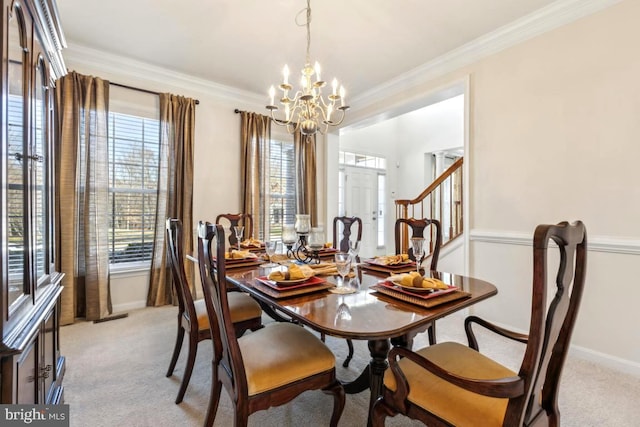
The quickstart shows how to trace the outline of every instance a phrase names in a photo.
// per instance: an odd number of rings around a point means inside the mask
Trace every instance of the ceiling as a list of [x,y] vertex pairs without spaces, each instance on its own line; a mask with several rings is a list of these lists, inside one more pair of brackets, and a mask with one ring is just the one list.
[[[294,77],[305,63],[306,29],[296,24],[296,14],[307,6],[303,0],[57,0],[59,14],[68,47],[89,48],[132,59],[184,74],[267,97],[268,87],[280,83],[282,66],[287,63]],[[553,0],[314,0],[311,4],[312,11],[311,34],[311,61],[319,61],[323,68],[323,79],[329,81],[336,77],[345,86],[348,98],[357,96],[437,58],[482,36],[551,4]],[[304,24],[304,14],[298,19]]]

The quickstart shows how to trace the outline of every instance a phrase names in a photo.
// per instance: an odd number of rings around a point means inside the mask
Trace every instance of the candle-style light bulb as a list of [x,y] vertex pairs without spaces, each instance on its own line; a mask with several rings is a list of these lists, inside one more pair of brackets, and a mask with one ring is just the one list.
[[338,82],[336,78],[334,78],[332,82],[332,91],[333,95],[336,95],[337,91]]
[[289,103],[286,103],[285,106],[285,120],[288,121],[289,121],[290,111]]
[[331,120],[331,115],[333,111],[333,104],[329,104],[327,108],[327,121],[330,122]]
[[270,105],[274,105],[275,89],[273,85],[272,85],[269,90],[270,101]]
[[285,65],[283,69],[283,74],[284,78],[283,82],[284,84],[288,84],[289,73],[289,69],[287,65]]
[[314,66],[315,70],[316,77],[316,81],[321,81],[321,68],[320,64],[316,61]]
[[341,86],[340,89],[341,105],[344,106],[345,97],[346,93],[344,86]]

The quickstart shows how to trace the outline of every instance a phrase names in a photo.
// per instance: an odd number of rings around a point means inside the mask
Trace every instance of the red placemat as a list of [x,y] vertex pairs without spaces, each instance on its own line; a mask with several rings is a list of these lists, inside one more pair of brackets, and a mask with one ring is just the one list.
[[320,281],[319,282],[315,280],[310,284],[308,280],[304,283],[283,288],[276,287],[274,283],[265,277],[256,279],[253,283],[253,287],[261,292],[266,294],[274,298],[278,299],[301,295],[325,290],[335,286],[333,283],[327,282],[319,278],[314,278]]
[[274,289],[279,290],[288,290],[318,285],[319,284],[327,282],[319,277],[313,276],[301,283],[289,285],[289,284],[285,285],[279,284],[273,280],[269,280],[267,276],[261,276],[256,279],[262,283]]
[[457,288],[450,292],[440,293],[434,293],[428,298],[423,298],[423,295],[415,294],[409,294],[392,287],[384,285],[385,282],[381,282],[370,287],[371,290],[376,291],[375,293],[380,293],[392,298],[424,307],[428,308],[456,300],[471,297],[470,293],[458,290]]
[[378,284],[376,284],[410,296],[419,298],[424,300],[433,298],[453,292],[457,291],[458,287],[451,285],[447,285],[449,289],[444,289],[431,292],[412,292],[406,289],[400,287],[389,281],[378,282]]

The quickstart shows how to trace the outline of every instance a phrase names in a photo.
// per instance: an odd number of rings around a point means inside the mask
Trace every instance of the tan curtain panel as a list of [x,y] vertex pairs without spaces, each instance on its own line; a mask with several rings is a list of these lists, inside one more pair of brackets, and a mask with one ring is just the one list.
[[310,214],[311,225],[318,226],[317,197],[316,151],[316,135],[302,135],[299,131],[294,134],[294,144],[296,175],[296,199],[297,213]]
[[56,185],[58,190],[55,195],[56,223],[56,255],[57,268],[65,274],[62,284],[64,288],[61,298],[60,321],[62,325],[73,323],[76,317],[84,317],[88,320],[97,320],[108,316],[112,312],[109,290],[108,230],[109,214],[108,116],[109,82],[98,78],[71,72],[59,80],[56,87],[56,132],[59,137],[59,148],[56,159]]
[[242,205],[243,212],[252,215],[255,236],[260,236],[264,229],[264,221],[268,220],[264,204],[260,201],[264,196],[268,179],[264,176],[266,169],[266,163],[269,157],[268,150],[271,128],[271,122],[269,117],[255,113],[247,112],[241,112],[241,173]]
[[[193,197],[193,165],[195,130],[195,114],[196,100],[169,94],[160,94],[160,157],[157,206],[155,222],[155,234],[147,306],[157,306],[177,303],[171,277],[166,260],[165,222],[168,217],[178,218],[182,221],[184,232],[184,247],[187,252],[193,250],[193,221],[192,217]],[[195,294],[194,275],[194,265],[188,262],[183,265],[191,289]]]

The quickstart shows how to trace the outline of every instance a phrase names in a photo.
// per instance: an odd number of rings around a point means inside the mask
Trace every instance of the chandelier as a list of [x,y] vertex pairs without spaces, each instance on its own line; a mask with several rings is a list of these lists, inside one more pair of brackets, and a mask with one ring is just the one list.
[[322,88],[326,86],[326,82],[321,80],[321,68],[318,62],[312,67],[310,60],[310,29],[311,15],[310,0],[307,0],[307,7],[299,12],[296,18],[296,22],[301,13],[306,11],[306,20],[305,24],[307,32],[306,61],[301,73],[300,89],[290,96],[293,86],[289,82],[289,67],[285,65],[283,71],[283,82],[279,85],[282,95],[280,102],[284,109],[284,117],[276,117],[275,112],[280,108],[274,104],[276,89],[272,85],[269,90],[270,104],[265,107],[270,111],[272,122],[282,126],[286,126],[288,133],[294,133],[299,129],[303,135],[312,135],[319,131],[323,135],[330,126],[336,126],[341,124],[349,106],[345,105],[345,90],[343,86],[338,87],[338,80],[333,78],[331,93],[325,99],[322,94]]

